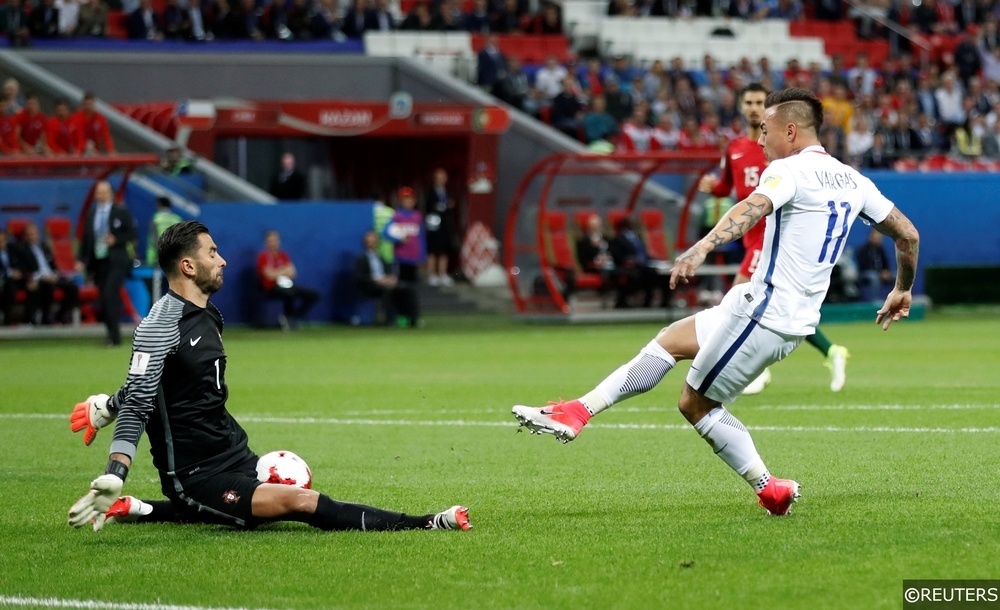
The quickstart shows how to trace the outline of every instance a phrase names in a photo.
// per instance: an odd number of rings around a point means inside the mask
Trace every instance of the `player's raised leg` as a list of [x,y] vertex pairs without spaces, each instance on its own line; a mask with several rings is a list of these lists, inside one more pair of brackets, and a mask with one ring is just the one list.
[[838,393],[844,386],[846,382],[846,369],[847,361],[850,355],[846,347],[834,344],[825,336],[821,329],[817,327],[814,334],[806,338],[807,342],[823,354],[826,359],[824,364],[831,372],[831,379],[830,390]]
[[521,425],[538,434],[551,434],[564,443],[574,440],[592,417],[618,402],[650,390],[675,366],[677,361],[692,358],[697,351],[697,340],[694,329],[694,316],[689,316],[660,331],[656,338],[643,347],[633,359],[618,368],[602,381],[591,391],[576,400],[552,402],[547,407],[514,406],[512,412]]

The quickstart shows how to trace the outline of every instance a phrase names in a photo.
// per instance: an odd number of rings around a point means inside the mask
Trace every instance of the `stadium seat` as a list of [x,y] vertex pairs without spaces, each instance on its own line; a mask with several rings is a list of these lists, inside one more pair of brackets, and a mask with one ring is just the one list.
[[16,242],[21,241],[25,228],[32,220],[25,218],[16,217],[8,219],[7,224],[7,234]]
[[574,219],[579,231],[582,233],[586,232],[588,220],[592,216],[596,214],[596,212],[592,210],[579,210],[574,213]]
[[663,212],[653,209],[648,209],[640,211],[640,219],[645,230],[647,250],[649,254],[653,259],[662,260],[670,260],[670,254],[669,247],[665,233],[663,229]]
[[607,225],[611,230],[615,230],[623,219],[629,216],[628,211],[623,209],[609,211],[607,215]]
[[69,218],[60,216],[47,217],[44,222],[46,231],[50,240],[54,241],[59,240],[65,240],[72,239],[72,223]]
[[550,211],[545,213],[545,225],[549,248],[549,263],[558,271],[561,281],[569,288],[565,292],[566,297],[577,289],[583,289],[600,290],[604,285],[604,281],[601,275],[594,273],[583,273],[577,263],[574,250],[567,232],[567,218],[563,212],[555,211]]

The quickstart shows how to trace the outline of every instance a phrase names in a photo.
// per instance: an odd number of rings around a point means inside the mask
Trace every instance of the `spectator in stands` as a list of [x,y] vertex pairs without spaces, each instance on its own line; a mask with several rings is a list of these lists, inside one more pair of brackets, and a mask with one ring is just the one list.
[[265,9],[261,21],[261,29],[266,39],[288,41],[293,39],[293,35],[291,30],[288,26],[288,12],[286,6],[285,0],[270,0],[270,4]]
[[523,29],[522,22],[526,14],[527,10],[519,0],[503,0],[502,7],[494,16],[491,31],[503,34],[523,33]]
[[433,174],[432,183],[425,193],[425,211],[424,218],[426,230],[426,239],[428,258],[428,283],[433,286],[450,286],[454,283],[448,272],[449,261],[456,248],[458,241],[458,224],[455,198],[448,192],[448,174],[444,168],[436,168]]
[[181,40],[183,36],[184,23],[186,18],[185,9],[180,5],[179,0],[166,0],[166,4],[162,16],[162,29],[165,39],[170,40]]
[[389,0],[375,0],[375,7],[367,14],[366,19],[368,23],[365,29],[368,30],[386,32],[396,30],[396,25],[390,10],[390,4]]
[[8,110],[11,103],[9,98],[5,95],[0,95],[0,154],[7,155],[16,154],[20,153],[20,144],[18,130],[18,124],[15,116],[8,114]]
[[59,10],[55,5],[55,0],[41,0],[38,6],[32,10],[28,17],[27,25],[30,33],[33,38],[43,39],[54,38],[59,35]]
[[17,115],[16,120],[18,127],[19,141],[22,154],[39,155],[47,155],[49,151],[45,137],[45,132],[47,124],[47,118],[41,111],[38,95],[30,92],[26,97],[24,109]]
[[1000,159],[1000,119],[993,123],[992,129],[982,138],[982,148],[983,156],[995,160]]
[[411,282],[401,282],[394,263],[384,260],[378,252],[379,236],[375,231],[368,231],[364,237],[364,251],[355,260],[354,275],[355,283],[360,293],[369,298],[380,299],[384,307],[386,324],[415,328],[419,327],[419,303],[415,287]]
[[766,3],[760,3],[755,0],[732,0],[729,4],[727,11],[729,17],[749,21],[755,21],[765,17],[768,11],[768,7]]
[[318,40],[342,40],[346,38],[343,32],[343,22],[340,16],[338,4],[337,0],[319,0],[318,8],[312,13],[309,23],[309,27],[312,38]]
[[477,55],[477,73],[476,84],[494,96],[502,97],[502,88],[507,78],[507,59],[501,52],[499,48],[499,37],[494,34],[487,36],[485,47]]
[[107,26],[108,9],[107,4],[99,0],[78,0],[78,7],[79,12],[76,33],[77,37],[104,37]]
[[493,18],[490,12],[488,0],[474,0],[473,5],[470,11],[464,14],[463,19],[463,26],[465,30],[475,34],[489,34],[491,31]]
[[563,35],[563,30],[562,19],[560,6],[553,0],[542,0],[541,10],[530,20],[525,28],[525,33],[529,34],[544,35]]
[[77,36],[77,31],[79,19],[79,10],[80,6],[78,0],[55,0],[55,7],[58,11],[58,36],[66,38],[71,38]]
[[875,83],[879,77],[875,70],[869,64],[869,58],[867,53],[858,53],[856,57],[856,65],[852,68],[848,70],[846,77],[848,82],[853,86],[857,82],[860,88],[854,89],[855,95],[870,95],[874,93],[875,89]]
[[914,148],[924,154],[940,151],[944,149],[944,143],[939,131],[926,113],[920,113],[917,118],[917,124],[913,131],[916,138],[914,142]]
[[538,91],[531,86],[527,76],[521,68],[521,63],[518,57],[512,56],[507,59],[506,78],[502,81],[500,89],[500,98],[515,107],[530,115],[537,117],[539,113],[539,106]]
[[413,5],[410,11],[400,26],[400,30],[409,31],[433,31],[435,27],[430,11],[428,0],[417,0]]
[[156,210],[150,222],[147,237],[146,264],[152,266],[157,265],[157,241],[166,229],[175,224],[182,222],[182,218],[171,210],[171,198],[164,196],[159,196],[156,200]]
[[5,227],[0,227],[0,318],[3,325],[10,326],[14,324],[14,307],[16,294],[23,284],[24,274],[22,270],[22,250],[12,240]]
[[296,169],[296,160],[294,154],[286,152],[282,155],[280,168],[273,180],[270,191],[273,196],[280,200],[300,200],[304,198],[306,193],[306,177]]
[[988,50],[985,46],[980,46],[980,55],[982,66],[983,78],[995,85],[1000,82],[1000,44]]
[[965,122],[954,130],[952,149],[967,159],[975,159],[983,156],[982,137],[985,133],[985,119],[982,115],[976,114],[968,114]]
[[950,137],[955,128],[964,123],[967,117],[963,104],[963,90],[957,80],[954,72],[948,71],[942,75],[941,84],[934,92],[939,118],[946,135]]
[[586,143],[589,144],[599,140],[610,141],[618,134],[618,124],[612,116],[606,112],[606,102],[603,95],[595,95],[591,101],[591,108],[583,115],[583,125]]
[[782,19],[788,21],[800,21],[803,17],[803,7],[800,0],[769,0],[765,17],[771,19]]
[[674,121],[674,116],[670,113],[664,113],[659,116],[658,122],[652,133],[652,146],[653,150],[661,150],[672,151],[677,149],[681,135],[679,129]]
[[574,76],[567,74],[563,78],[561,90],[551,101],[551,122],[553,127],[573,138],[579,139],[579,132],[582,126],[583,110],[583,105],[574,91],[578,86]]
[[621,125],[621,131],[618,148],[620,152],[633,153],[645,153],[650,151],[652,131],[648,124],[648,103],[642,102],[634,107],[632,117]]
[[894,276],[890,268],[889,259],[883,244],[883,235],[873,228],[865,245],[859,248],[855,255],[859,273],[860,292],[862,300],[870,302],[882,300],[894,280]]
[[426,238],[425,227],[421,213],[416,208],[416,193],[411,187],[401,187],[398,193],[399,204],[393,217],[384,230],[385,235],[395,244],[394,255],[398,265],[399,281],[415,285],[418,280],[418,267],[424,263],[426,256]]
[[866,169],[891,169],[894,160],[886,147],[884,133],[880,131],[876,131],[872,136],[872,146],[862,154],[860,166]]
[[953,51],[955,64],[959,79],[965,88],[969,89],[969,80],[978,74],[983,66],[978,48],[978,26],[973,26],[965,30],[962,39]]
[[104,116],[95,111],[95,95],[88,90],[83,97],[80,108],[73,116],[73,120],[77,123],[80,135],[78,152],[86,155],[95,154],[115,154],[115,148],[107,121]]
[[107,181],[99,181],[95,187],[93,204],[83,219],[83,235],[77,254],[77,271],[89,275],[99,290],[100,316],[104,322],[107,334],[106,345],[117,346],[121,344],[120,320],[122,307],[120,292],[133,266],[133,261],[127,246],[136,239],[136,225],[132,215],[123,202],[116,204],[111,186]]
[[151,0],[140,0],[140,6],[127,17],[126,26],[129,40],[163,41],[164,36],[162,29],[160,16],[156,13]]
[[988,92],[984,90],[982,82],[978,76],[971,76],[966,83],[966,95],[964,99],[966,106],[966,110],[967,114],[972,113],[983,115],[988,114],[992,109],[994,102],[999,98],[993,99],[996,92]]
[[[0,34],[6,34],[13,48],[30,46],[30,39],[31,35],[28,26],[29,17],[23,6],[23,0],[7,0],[6,4],[0,7]],[[5,93],[9,94],[6,90],[5,82]]]
[[868,129],[868,120],[863,114],[859,114],[854,120],[844,146],[845,150],[844,162],[860,168],[862,156],[872,147],[872,133]]
[[614,261],[610,249],[610,245],[605,236],[602,222],[600,216],[596,214],[592,214],[587,218],[583,233],[576,243],[576,255],[579,266],[586,273],[593,273],[602,276],[602,284],[601,291],[612,285],[617,285],[619,290],[618,301],[624,303],[627,299],[628,293],[624,291],[625,285],[616,282]]
[[561,92],[563,88],[563,83],[568,73],[565,67],[560,64],[557,55],[551,54],[546,57],[545,65],[537,71],[535,78],[535,87],[540,93],[542,99],[548,102]]
[[1000,47],[1000,27],[998,27],[998,21],[997,17],[993,16],[982,23],[978,40],[978,46],[982,51],[991,52]]
[[616,122],[620,123],[632,116],[632,96],[622,90],[618,85],[618,77],[611,73],[604,81],[604,98],[606,102],[608,114],[615,118]]
[[350,39],[358,39],[362,38],[364,33],[371,21],[365,18],[368,11],[366,0],[354,0],[350,9],[346,12],[343,22],[343,32],[346,37]]
[[847,80],[841,77],[830,77],[829,94],[825,85],[821,85],[819,95],[825,112],[830,114],[824,118],[824,122],[829,121],[844,131],[849,131],[855,109],[848,98],[849,94]]
[[183,174],[189,174],[193,172],[193,164],[190,158],[185,155],[179,146],[171,146],[165,153],[160,165],[161,169],[166,173],[170,175],[177,176]]
[[49,245],[42,241],[38,227],[33,223],[28,223],[24,230],[21,259],[23,266],[24,288],[27,294],[25,305],[25,318],[28,323],[35,324],[49,325],[53,323],[52,312],[56,289],[60,291],[62,295],[55,321],[61,324],[67,324],[71,322],[73,310],[78,306],[78,286],[72,277],[63,277],[57,271],[54,255]]
[[8,77],[3,84],[3,96],[7,98],[9,102],[7,113],[9,115],[15,115],[23,109],[25,102],[25,98],[21,93],[19,81],[12,77]]
[[681,78],[676,81],[674,85],[674,97],[677,103],[677,107],[683,115],[696,115],[698,110],[698,99],[692,84],[692,81]]
[[453,4],[453,0],[440,0],[437,6],[437,10],[433,11],[432,16],[432,29],[438,31],[457,31],[462,29],[463,17],[461,11],[457,8],[457,3]]
[[72,120],[68,101],[60,98],[56,100],[54,115],[48,119],[45,135],[48,149],[53,155],[76,155],[80,146],[79,141],[81,137],[77,123]]
[[256,267],[260,286],[266,297],[281,300],[283,304],[283,312],[279,318],[279,323],[284,330],[295,329],[319,299],[319,293],[296,283],[297,269],[288,253],[282,249],[279,231],[271,229],[265,233],[265,249],[258,254]]
[[978,26],[986,20],[987,14],[986,2],[982,4],[977,0],[959,0],[955,5],[955,15],[959,30],[963,31],[967,30],[970,26]]

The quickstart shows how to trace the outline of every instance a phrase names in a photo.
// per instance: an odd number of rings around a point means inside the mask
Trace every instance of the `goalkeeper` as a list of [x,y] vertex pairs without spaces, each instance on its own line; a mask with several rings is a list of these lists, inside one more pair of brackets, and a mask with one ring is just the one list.
[[[459,505],[438,513],[415,516],[334,500],[318,492],[286,485],[261,483],[256,477],[257,456],[249,449],[247,433],[227,410],[226,359],[222,341],[223,321],[219,312],[208,297],[221,288],[226,263],[204,224],[189,220],[169,227],[157,241],[158,260],[170,286],[135,331],[132,356],[126,382],[113,396],[96,395],[77,405],[70,419],[73,432],[84,430],[84,444],[91,445],[98,430],[117,419],[105,473],[92,481],[89,491],[69,509],[68,523],[76,529],[89,524],[98,532],[109,518],[145,521],[181,521],[219,523],[247,529],[272,521],[300,521],[324,530],[470,529],[466,508]],[[147,434],[166,500],[142,501],[121,493],[143,431]]]

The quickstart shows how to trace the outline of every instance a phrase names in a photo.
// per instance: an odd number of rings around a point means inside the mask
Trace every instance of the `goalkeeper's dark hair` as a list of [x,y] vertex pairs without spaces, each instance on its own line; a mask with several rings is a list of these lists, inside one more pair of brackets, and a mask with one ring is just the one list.
[[193,255],[200,247],[199,235],[209,233],[208,228],[203,223],[196,221],[183,221],[167,228],[157,240],[157,254],[160,267],[168,278],[174,277],[179,273],[178,264],[183,257]]
[[795,123],[800,128],[812,128],[818,135],[823,123],[823,109],[822,102],[810,91],[800,88],[788,88],[770,93],[765,100],[765,108],[775,107],[777,113],[782,114],[782,121]]
[[752,82],[742,88],[737,99],[741,102],[746,94],[751,92],[762,93],[766,96],[770,94],[770,91],[762,84],[758,82]]

